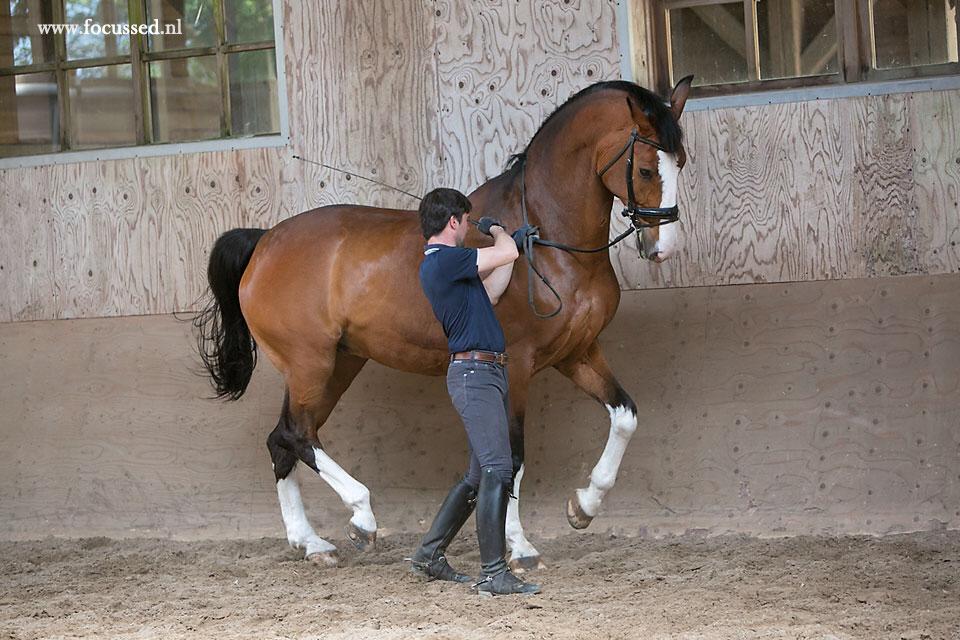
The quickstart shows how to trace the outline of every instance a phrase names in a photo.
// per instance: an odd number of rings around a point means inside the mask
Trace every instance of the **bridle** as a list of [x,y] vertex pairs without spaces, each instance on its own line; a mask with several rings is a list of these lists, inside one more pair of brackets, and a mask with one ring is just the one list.
[[[520,173],[521,207],[523,225],[531,231],[523,238],[524,252],[528,265],[528,303],[536,316],[544,319],[556,316],[563,309],[563,303],[559,294],[546,277],[537,268],[534,260],[533,245],[539,245],[579,253],[594,253],[606,250],[622,241],[633,232],[640,234],[641,229],[654,227],[675,222],[680,218],[677,204],[671,207],[641,207],[637,205],[634,188],[633,171],[636,143],[640,142],[661,151],[668,152],[663,146],[655,141],[639,135],[638,130],[634,127],[627,142],[615,156],[596,175],[601,178],[615,163],[629,151],[626,164],[627,203],[620,215],[630,218],[630,226],[614,240],[600,247],[588,249],[575,247],[541,238],[537,228],[529,226],[526,203],[525,188],[525,177],[526,157],[521,156],[519,160],[521,164]],[[536,274],[556,298],[559,304],[555,310],[545,314],[539,312],[534,301],[533,282],[532,274]],[[378,180],[296,155],[292,158],[341,172],[400,192],[421,201],[418,196]],[[654,218],[657,222],[647,222],[640,218]],[[638,237],[638,248],[642,247],[642,242]]]
[[[601,177],[625,154],[629,151],[626,162],[627,203],[621,214],[626,217],[630,215],[634,228],[654,227],[675,222],[679,219],[679,212],[677,204],[671,207],[641,207],[637,205],[634,189],[633,167],[635,154],[635,144],[639,142],[649,145],[660,151],[668,152],[665,148],[657,142],[639,135],[638,130],[634,127],[628,140],[618,154],[611,159],[597,175]],[[658,218],[657,222],[651,223],[634,221],[632,217],[649,217]]]
[[[642,207],[637,204],[634,190],[633,169],[636,142],[644,143],[666,153],[665,148],[657,142],[639,135],[635,127],[622,149],[596,174],[600,178],[629,151],[626,162],[627,203],[620,215],[630,219],[630,226],[614,240],[600,247],[589,249],[580,248],[540,238],[539,231],[535,228],[523,239],[524,251],[528,267],[527,287],[528,291],[528,303],[536,316],[544,319],[556,316],[563,309],[563,303],[559,294],[549,281],[537,268],[534,261],[533,248],[535,244],[559,249],[570,252],[593,253],[603,251],[617,244],[636,231],[639,237],[641,229],[655,227],[679,221],[679,210],[677,204],[670,207]],[[532,276],[535,273],[556,298],[559,306],[551,313],[542,313],[538,311],[534,298]],[[527,212],[525,190],[525,174],[526,158],[522,157],[520,173],[521,213],[524,226],[529,227]],[[656,222],[648,222],[639,218],[655,218]],[[642,241],[638,238],[638,248]]]

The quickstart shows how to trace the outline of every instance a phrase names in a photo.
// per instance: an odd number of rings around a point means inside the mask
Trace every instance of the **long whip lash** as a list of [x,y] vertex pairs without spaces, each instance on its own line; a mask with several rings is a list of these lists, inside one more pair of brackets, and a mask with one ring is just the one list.
[[308,159],[298,155],[292,155],[293,158],[304,162],[320,166],[326,168],[379,185],[407,195],[419,201],[423,198],[402,189],[372,178],[358,174],[314,160]]

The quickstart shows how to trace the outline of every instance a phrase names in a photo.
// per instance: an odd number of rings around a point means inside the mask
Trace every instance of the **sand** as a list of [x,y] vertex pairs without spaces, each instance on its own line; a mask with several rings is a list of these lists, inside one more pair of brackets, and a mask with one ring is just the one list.
[[[98,538],[0,543],[0,640],[47,638],[322,638],[326,639],[431,638],[785,638],[796,639],[857,638],[960,639],[960,531],[940,531],[882,537],[803,537],[772,539],[738,537],[650,539],[620,538],[602,534],[573,533],[554,539],[534,540],[549,567],[534,574],[545,589],[540,596],[478,597],[459,584],[423,581],[403,561],[418,540],[412,535],[386,536],[374,551],[361,554],[342,541],[341,567],[327,568],[308,563],[279,539],[185,542],[149,539],[121,540]],[[457,568],[474,571],[478,562],[474,536],[467,535],[455,542],[448,555]]]

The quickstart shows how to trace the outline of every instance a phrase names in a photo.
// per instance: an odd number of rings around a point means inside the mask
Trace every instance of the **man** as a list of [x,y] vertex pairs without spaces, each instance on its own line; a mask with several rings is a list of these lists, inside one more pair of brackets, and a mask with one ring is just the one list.
[[494,246],[483,248],[464,248],[472,203],[457,190],[441,188],[426,194],[419,209],[422,234],[427,241],[419,273],[421,285],[448,340],[450,359],[447,374],[447,389],[467,431],[471,459],[467,475],[451,489],[412,559],[414,569],[434,579],[469,582],[473,579],[452,569],[443,554],[476,505],[476,521],[481,560],[480,581],[475,585],[478,591],[497,595],[538,593],[541,587],[521,581],[511,573],[505,558],[505,522],[513,475],[507,416],[509,406],[504,333],[492,309],[510,281],[520,242],[527,229],[518,230],[512,238],[497,221],[484,217],[477,224],[478,230],[495,238]]

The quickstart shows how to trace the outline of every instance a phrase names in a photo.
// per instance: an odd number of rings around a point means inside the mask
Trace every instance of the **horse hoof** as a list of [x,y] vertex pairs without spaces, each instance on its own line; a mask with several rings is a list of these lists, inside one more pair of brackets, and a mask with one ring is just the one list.
[[538,554],[537,556],[529,556],[514,558],[510,560],[509,565],[512,572],[518,576],[530,571],[540,571],[546,569],[546,565],[542,562],[541,558]]
[[364,530],[351,523],[347,533],[348,537],[359,552],[371,550],[375,547],[376,537],[376,531],[370,532]]
[[330,551],[326,552],[320,552],[307,555],[306,560],[317,565],[327,567],[336,567],[338,564],[338,556],[336,551]]
[[575,529],[584,529],[588,527],[594,517],[588,515],[582,510],[576,497],[568,499],[566,511],[568,522]]

